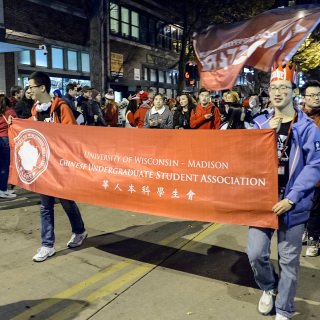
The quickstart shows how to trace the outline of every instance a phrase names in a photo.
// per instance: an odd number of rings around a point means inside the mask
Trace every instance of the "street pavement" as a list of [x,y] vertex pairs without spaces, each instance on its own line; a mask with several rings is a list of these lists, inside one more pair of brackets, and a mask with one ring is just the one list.
[[[56,255],[41,263],[36,263],[31,260],[40,244],[39,211],[39,195],[17,188],[18,197],[13,200],[0,200],[0,320],[66,320],[71,319],[114,320],[186,320],[237,319],[235,320],[274,319],[274,316],[263,316],[257,313],[257,305],[261,292],[256,287],[245,251],[247,228],[240,226],[179,220],[94,206],[81,203],[79,204],[89,235],[82,247],[73,250],[65,248],[71,234],[69,223],[59,203],[56,204],[55,224],[56,236]],[[306,258],[304,247],[301,259],[301,270],[296,302],[297,313],[293,319],[297,320],[320,319],[320,257]],[[272,259],[276,260],[275,238],[272,247]]]

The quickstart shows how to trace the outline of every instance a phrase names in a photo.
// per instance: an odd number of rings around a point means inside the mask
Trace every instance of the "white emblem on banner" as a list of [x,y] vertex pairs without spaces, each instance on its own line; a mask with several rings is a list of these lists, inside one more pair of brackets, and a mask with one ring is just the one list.
[[15,146],[14,151],[15,163],[18,174],[21,181],[26,184],[30,184],[40,177],[43,172],[47,169],[50,156],[50,150],[49,145],[45,137],[39,131],[32,129],[25,129],[20,132],[18,136],[14,140]]

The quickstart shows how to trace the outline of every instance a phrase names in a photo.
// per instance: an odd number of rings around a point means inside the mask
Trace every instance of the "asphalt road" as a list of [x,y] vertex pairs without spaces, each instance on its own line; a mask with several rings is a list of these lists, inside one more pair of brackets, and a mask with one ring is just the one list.
[[[185,320],[234,319],[239,320],[274,319],[274,316],[260,316],[257,311],[257,304],[261,294],[255,284],[245,251],[247,227],[178,220],[105,208],[79,203],[89,236],[82,247],[72,250],[65,248],[71,234],[68,221],[59,203],[56,204],[56,255],[41,263],[36,263],[31,260],[40,244],[39,215],[39,196],[18,188],[19,197],[13,201],[0,200],[0,320],[65,320],[69,319],[118,320]],[[307,258],[302,255],[300,278],[296,302],[297,313],[293,320],[320,319],[320,257]],[[274,241],[272,258],[276,260],[275,242]]]

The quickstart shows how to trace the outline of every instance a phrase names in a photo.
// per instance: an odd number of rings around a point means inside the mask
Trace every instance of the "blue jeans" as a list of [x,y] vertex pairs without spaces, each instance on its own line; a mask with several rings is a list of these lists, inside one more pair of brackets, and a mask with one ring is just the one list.
[[10,149],[8,137],[0,137],[0,190],[2,191],[6,191],[7,189],[10,161]]
[[[55,198],[51,196],[44,195],[40,195],[41,204],[40,209],[41,231],[41,240],[42,246],[50,247],[54,246],[55,239],[54,228],[54,210]],[[74,201],[70,200],[63,199],[59,199],[61,204],[69,219],[72,229],[72,233],[80,234],[85,231],[84,225],[79,209],[77,205]]]
[[298,268],[299,270],[300,255],[302,247],[302,236],[304,229],[304,224],[299,224],[288,229],[280,217],[279,220],[279,228],[277,232],[278,240],[278,251],[279,277],[276,273],[273,265],[270,260],[270,249],[271,239],[275,230],[266,228],[250,227],[248,235],[247,252],[248,258],[254,273],[255,280],[261,290],[267,291],[273,289],[278,290],[278,294],[275,302],[276,312],[284,316],[291,318],[294,313],[294,299],[296,292]]

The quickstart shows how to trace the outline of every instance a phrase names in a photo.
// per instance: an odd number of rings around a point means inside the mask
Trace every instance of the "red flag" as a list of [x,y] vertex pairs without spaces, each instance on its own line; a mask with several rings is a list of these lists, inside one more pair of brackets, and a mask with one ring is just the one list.
[[287,61],[291,59],[306,38],[314,29],[320,21],[320,5],[304,5],[286,8],[279,8],[267,11],[249,20],[233,24],[208,27],[205,31],[194,36],[194,46],[197,57],[200,63],[201,70],[200,75],[202,85],[209,90],[219,90],[231,88],[234,84],[239,73],[245,65],[254,67],[267,72],[270,71],[274,61],[282,60]]

